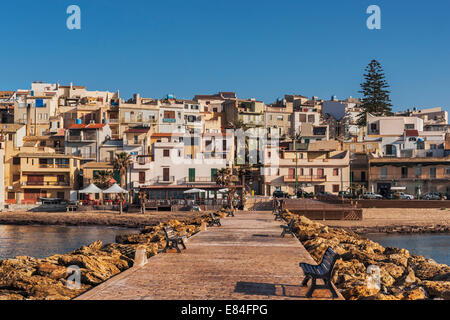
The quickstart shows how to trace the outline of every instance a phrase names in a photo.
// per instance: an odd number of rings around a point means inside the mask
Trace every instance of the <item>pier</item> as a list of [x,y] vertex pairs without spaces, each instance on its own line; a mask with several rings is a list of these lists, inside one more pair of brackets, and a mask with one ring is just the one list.
[[[316,263],[297,239],[291,236],[281,237],[280,221],[274,221],[273,215],[268,211],[238,212],[235,217],[222,218],[222,227],[212,227],[191,237],[186,244],[187,249],[180,253],[161,253],[149,259],[146,265],[139,267],[133,267],[97,286],[75,299],[80,300],[139,300],[143,299],[182,300],[190,299],[197,300],[215,299],[219,300],[234,299],[238,300],[255,299],[306,299],[307,287],[300,287],[304,276],[299,266],[299,262]],[[313,299],[331,299],[330,291],[318,288],[313,295]]]

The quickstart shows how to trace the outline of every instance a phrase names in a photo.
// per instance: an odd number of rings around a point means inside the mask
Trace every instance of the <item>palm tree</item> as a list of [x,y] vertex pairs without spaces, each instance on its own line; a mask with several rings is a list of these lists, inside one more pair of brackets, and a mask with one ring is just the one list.
[[234,196],[236,189],[235,187],[231,185],[233,175],[231,169],[229,168],[225,168],[218,170],[216,174],[216,184],[222,187],[227,187],[228,189],[227,195],[228,201],[228,205],[231,210],[233,210],[233,204]]
[[127,152],[116,153],[115,157],[112,162],[113,163],[114,169],[119,170],[120,176],[120,184],[124,189],[124,184],[126,189],[126,175],[128,168],[132,163],[132,159],[130,154],[126,153]]
[[113,171],[109,170],[104,170],[96,172],[96,176],[94,178],[94,182],[99,188],[104,189],[108,188],[111,184],[109,181],[112,179],[113,175]]

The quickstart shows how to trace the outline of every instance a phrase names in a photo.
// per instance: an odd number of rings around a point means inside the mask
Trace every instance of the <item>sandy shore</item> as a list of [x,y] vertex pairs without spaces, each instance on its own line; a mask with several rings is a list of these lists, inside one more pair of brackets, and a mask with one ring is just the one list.
[[397,209],[391,208],[387,209],[383,208],[372,208],[368,209],[363,209],[363,221],[319,221],[323,224],[334,227],[340,227],[363,232],[374,232],[382,230],[389,230],[394,231],[400,228],[415,228],[420,229],[423,233],[427,228],[431,232],[437,229],[441,230],[450,228],[450,209],[443,210],[439,209]]
[[31,225],[35,224],[44,225],[89,225],[112,226],[128,227],[133,228],[159,224],[160,222],[165,223],[173,219],[183,221],[198,217],[206,212],[149,212],[144,215],[137,213],[124,213],[120,215],[116,212],[33,212],[17,211],[15,212],[4,212],[0,213],[0,224],[19,225]]

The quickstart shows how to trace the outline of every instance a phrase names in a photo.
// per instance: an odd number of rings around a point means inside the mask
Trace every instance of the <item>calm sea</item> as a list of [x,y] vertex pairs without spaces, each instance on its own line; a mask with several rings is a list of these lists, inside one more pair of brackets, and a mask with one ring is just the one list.
[[450,234],[365,234],[366,237],[380,244],[385,247],[394,247],[408,249],[410,253],[432,259],[439,263],[450,265]]
[[97,240],[101,240],[104,244],[115,242],[116,235],[125,234],[138,233],[138,230],[126,228],[97,226],[37,226],[35,225],[29,226],[0,225],[0,260],[11,258],[18,256],[30,256],[38,258],[42,258],[56,254],[64,254],[79,248],[84,245],[88,245]]

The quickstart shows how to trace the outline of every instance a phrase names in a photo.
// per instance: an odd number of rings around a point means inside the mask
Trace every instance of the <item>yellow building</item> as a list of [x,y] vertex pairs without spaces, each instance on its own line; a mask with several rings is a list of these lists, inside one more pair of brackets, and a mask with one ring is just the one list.
[[80,165],[80,158],[68,155],[58,154],[50,152],[44,152],[40,153],[36,152],[25,151],[17,153],[13,158],[11,171],[13,180],[12,189],[8,190],[8,197],[9,203],[34,204],[39,201],[39,198],[58,198],[70,200],[70,190],[78,189],[78,177]]

